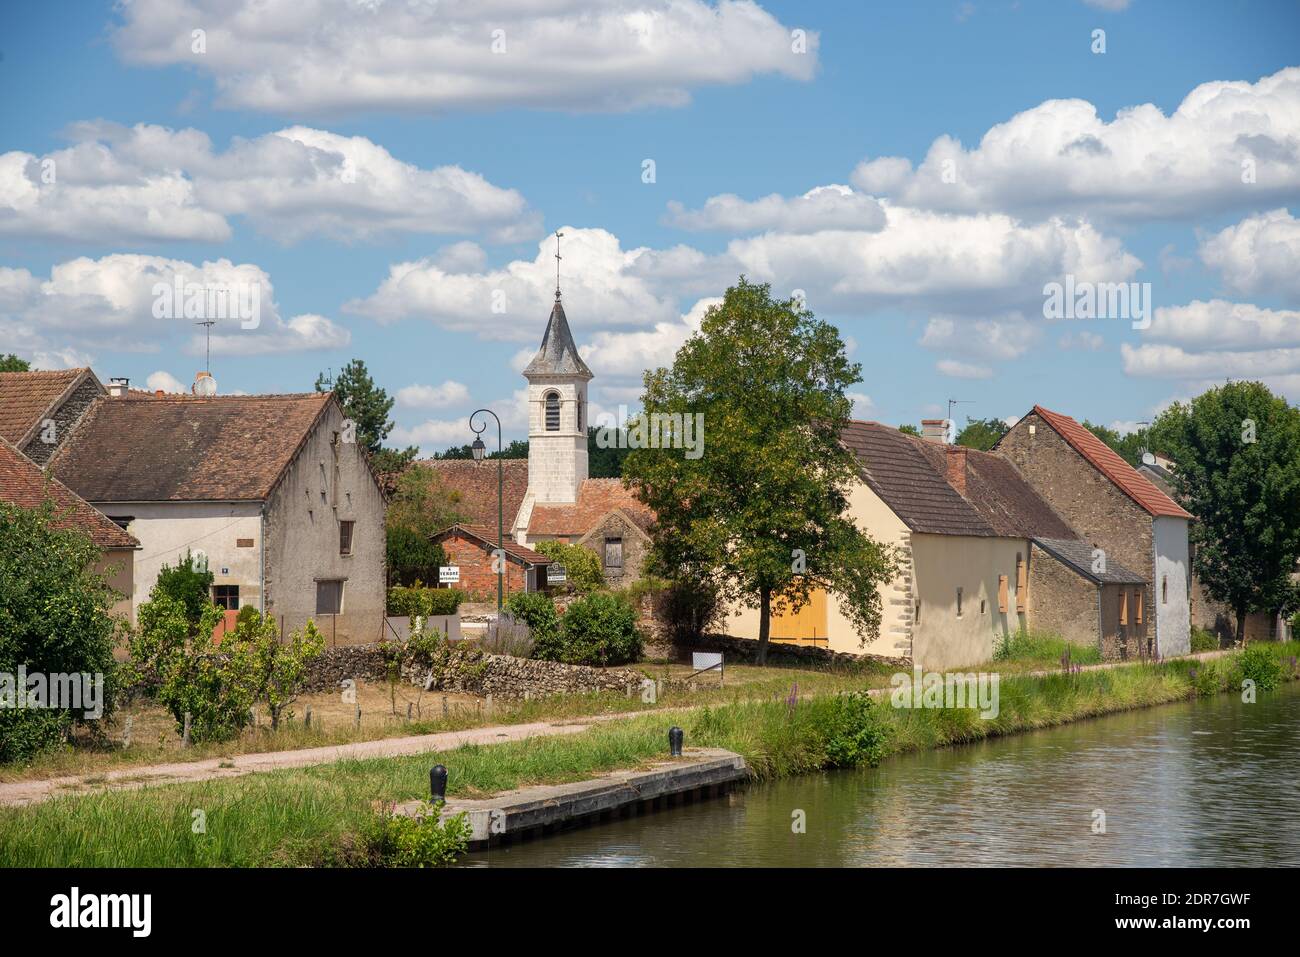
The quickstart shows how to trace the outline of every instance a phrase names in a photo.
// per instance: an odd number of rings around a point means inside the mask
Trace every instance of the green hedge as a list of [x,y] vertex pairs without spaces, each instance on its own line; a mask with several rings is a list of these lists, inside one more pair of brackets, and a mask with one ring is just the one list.
[[597,666],[617,665],[638,661],[642,652],[641,637],[636,627],[636,611],[624,597],[610,592],[595,592],[571,603],[559,620],[558,627],[548,633],[535,631],[534,658],[573,664]]
[[419,616],[424,617],[453,615],[457,613],[459,606],[465,599],[465,593],[458,589],[436,589],[417,586],[413,587],[396,586],[389,589],[387,601],[387,614],[391,616]]

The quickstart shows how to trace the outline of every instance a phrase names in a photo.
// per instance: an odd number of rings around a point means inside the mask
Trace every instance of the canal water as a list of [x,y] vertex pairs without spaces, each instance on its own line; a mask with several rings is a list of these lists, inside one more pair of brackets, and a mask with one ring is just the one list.
[[[893,758],[874,769],[823,773],[755,786],[729,796],[576,830],[466,857],[467,866],[606,866],[615,867],[772,866],[1300,866],[1300,683],[1291,683],[1246,705],[1235,694],[1135,711],[999,740]],[[801,817],[805,833],[794,832]]]

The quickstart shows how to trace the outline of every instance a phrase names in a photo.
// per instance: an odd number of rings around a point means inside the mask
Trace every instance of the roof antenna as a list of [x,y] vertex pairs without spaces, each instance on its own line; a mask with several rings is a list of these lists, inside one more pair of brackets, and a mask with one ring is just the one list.
[[207,319],[195,323],[205,327],[206,340],[205,353],[205,371],[210,372],[210,333],[211,327],[215,324],[215,320]]
[[954,444],[956,439],[957,430],[953,418],[953,406],[956,404],[971,404],[975,400],[961,400],[950,398],[947,400],[948,406],[948,412],[947,416],[949,429],[951,434],[947,441],[947,444]]
[[558,303],[561,299],[560,282],[560,262],[561,258],[560,251],[560,240],[564,234],[558,230],[555,234],[556,240],[556,252],[554,257],[556,260],[556,283],[555,298]]

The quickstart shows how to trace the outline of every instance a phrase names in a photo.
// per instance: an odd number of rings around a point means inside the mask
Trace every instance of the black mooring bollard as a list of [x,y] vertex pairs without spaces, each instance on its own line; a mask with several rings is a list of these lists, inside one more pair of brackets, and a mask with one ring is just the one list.
[[437,764],[430,770],[430,778],[431,802],[445,803],[445,798],[448,773],[445,765]]
[[668,734],[670,747],[670,755],[674,757],[682,756],[684,733],[680,727],[675,726],[670,729]]

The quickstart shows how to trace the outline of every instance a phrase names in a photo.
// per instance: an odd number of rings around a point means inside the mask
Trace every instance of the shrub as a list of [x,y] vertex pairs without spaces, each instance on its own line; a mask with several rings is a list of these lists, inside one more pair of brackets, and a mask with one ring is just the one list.
[[607,592],[595,592],[572,603],[560,621],[559,631],[554,640],[545,640],[536,634],[535,657],[575,664],[598,666],[621,664],[638,660],[642,649],[641,638],[636,626],[636,611],[623,597]]
[[163,564],[150,594],[150,600],[163,594],[181,603],[187,619],[194,625],[198,622],[206,609],[211,603],[210,597],[214,576],[204,563],[197,562],[187,550],[185,561],[173,567]]
[[1218,649],[1220,644],[1218,637],[1213,632],[1198,626],[1192,626],[1190,640],[1190,650],[1194,653],[1209,651]]
[[566,568],[566,581],[563,591],[585,595],[604,586],[604,577],[600,559],[595,552],[579,544],[551,540],[538,543],[534,549]]
[[1276,689],[1282,678],[1283,670],[1280,660],[1270,648],[1260,645],[1249,645],[1239,654],[1238,665],[1242,678],[1252,680],[1258,690],[1269,691]]
[[558,637],[559,627],[559,620],[553,600],[543,592],[516,592],[508,597],[505,603],[505,610],[516,620],[526,626],[535,645],[534,654],[538,657],[542,657],[536,650],[536,645],[553,647]]
[[685,644],[697,641],[706,633],[716,629],[723,615],[723,606],[716,587],[707,579],[685,579],[670,582],[657,596],[657,613],[665,625],[669,636],[674,643]]
[[887,731],[876,718],[872,699],[864,692],[848,692],[836,695],[826,725],[826,751],[828,767],[851,767],[861,765],[875,766],[886,754]]
[[[21,665],[31,673],[103,675],[103,714],[111,713],[118,676],[112,653],[119,625],[109,613],[117,597],[99,576],[88,570],[102,555],[86,535],[58,526],[63,517],[51,501],[33,510],[0,503],[0,671],[14,676]],[[16,709],[0,709],[0,762],[23,760],[62,742],[73,724],[87,720],[84,710]]]
[[506,655],[521,658],[531,658],[536,645],[528,625],[521,620],[517,620],[510,612],[504,612],[500,617],[489,625],[486,635],[479,643],[479,648],[488,653]]
[[389,525],[386,530],[386,563],[393,580],[402,585],[413,585],[422,580],[435,580],[440,566],[446,564],[445,554],[441,545],[422,533],[409,527]]
[[429,809],[415,816],[396,815],[387,809],[372,821],[362,836],[367,855],[365,863],[379,866],[416,868],[445,866],[454,863],[468,848],[471,829],[463,813],[442,821],[440,805],[430,804]]
[[223,643],[223,650],[229,651],[236,667],[247,668],[255,699],[265,703],[270,714],[273,730],[278,728],[281,716],[292,716],[289,706],[297,698],[305,681],[308,664],[324,652],[324,639],[310,618],[302,630],[291,633],[287,640],[282,642],[273,618],[262,619],[255,611],[253,617],[238,626]]
[[424,588],[418,582],[413,587],[395,586],[389,589],[387,603],[387,613],[392,616],[424,617],[454,615],[458,612],[459,606],[465,599],[465,592],[458,589]]

